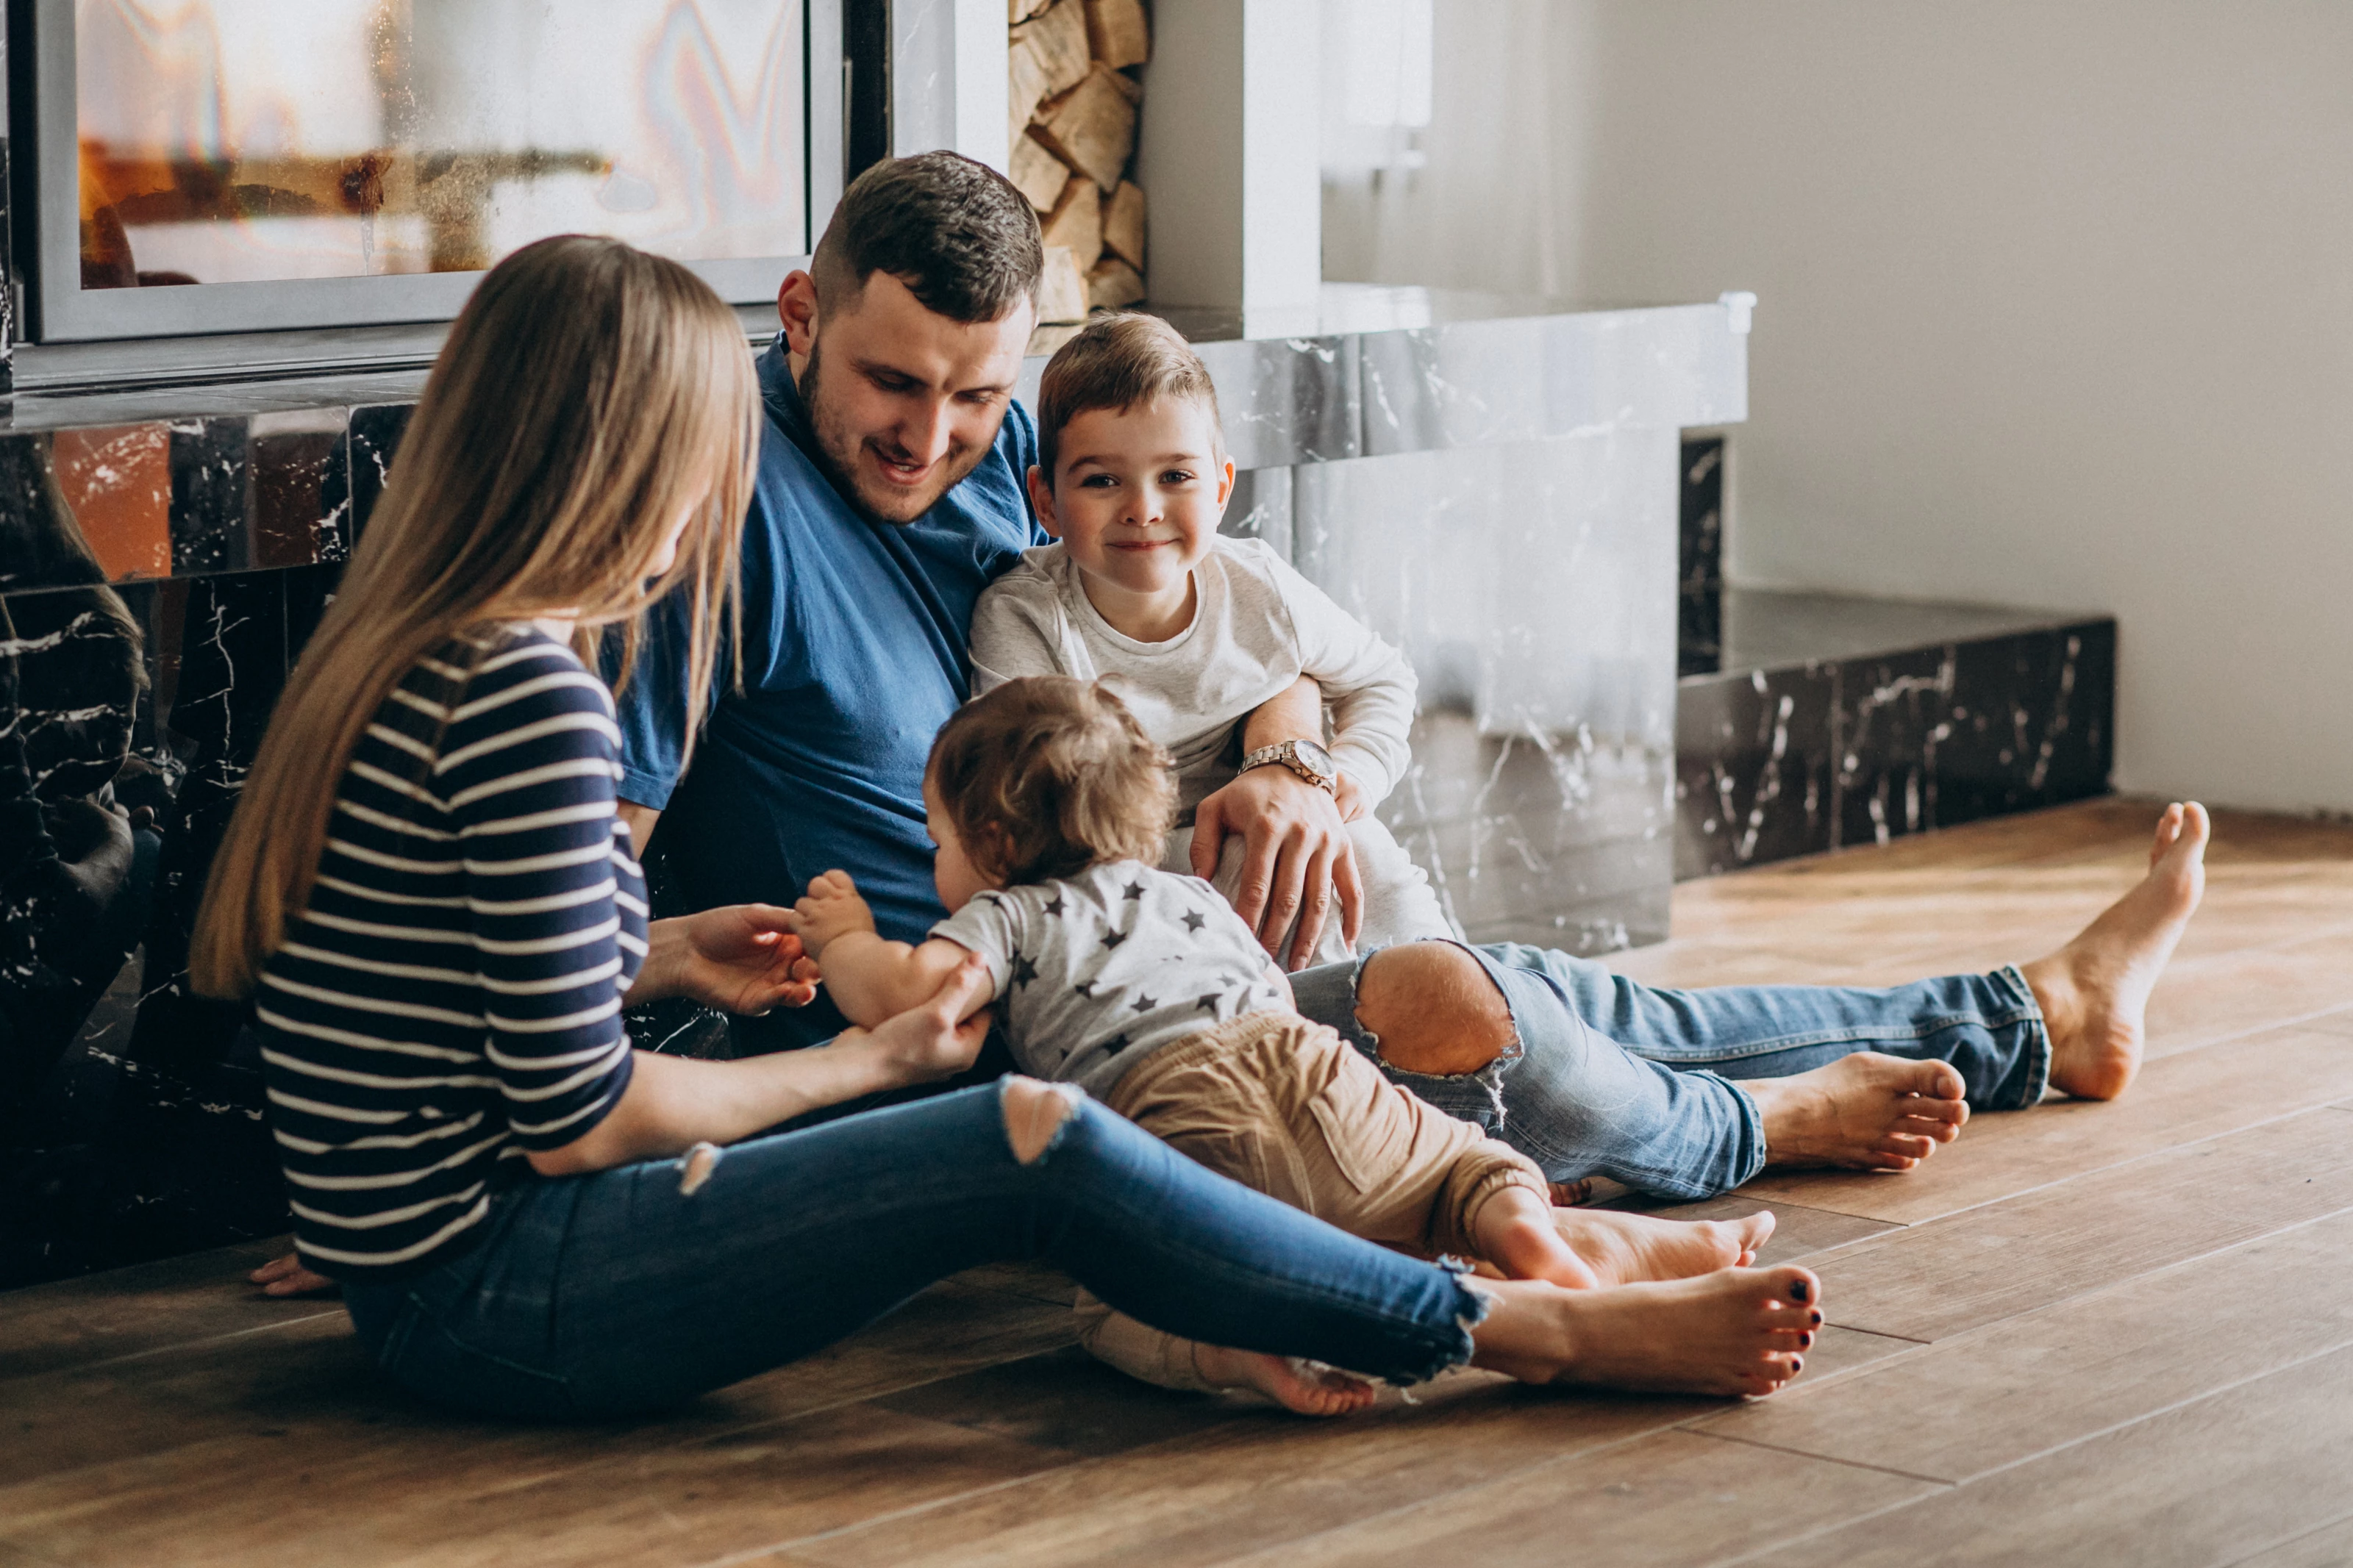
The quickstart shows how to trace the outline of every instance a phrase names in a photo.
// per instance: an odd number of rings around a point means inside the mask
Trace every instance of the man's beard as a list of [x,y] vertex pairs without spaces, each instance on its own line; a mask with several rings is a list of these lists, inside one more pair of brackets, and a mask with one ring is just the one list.
[[821,346],[813,344],[797,385],[808,414],[821,463],[842,498],[867,521],[893,526],[913,523],[929,511],[949,489],[971,474],[990,448],[985,444],[970,447],[953,447],[941,462],[935,480],[916,491],[881,488],[879,482],[862,476],[858,461],[863,447],[876,445],[853,435],[827,405],[821,388]]

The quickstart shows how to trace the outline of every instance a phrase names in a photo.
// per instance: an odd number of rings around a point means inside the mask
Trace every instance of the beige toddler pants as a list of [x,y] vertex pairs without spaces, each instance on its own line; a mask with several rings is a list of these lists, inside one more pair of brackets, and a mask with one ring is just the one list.
[[[1334,1030],[1287,1012],[1250,1014],[1156,1051],[1124,1075],[1105,1102],[1192,1160],[1368,1240],[1424,1256],[1475,1254],[1472,1225],[1484,1204],[1504,1187],[1521,1186],[1549,1201],[1548,1184],[1534,1163],[1474,1124],[1443,1114],[1394,1084]],[[1199,1387],[1188,1343],[1127,1320],[1083,1293],[1079,1300],[1082,1342],[1095,1355],[1144,1380],[1173,1387]]]

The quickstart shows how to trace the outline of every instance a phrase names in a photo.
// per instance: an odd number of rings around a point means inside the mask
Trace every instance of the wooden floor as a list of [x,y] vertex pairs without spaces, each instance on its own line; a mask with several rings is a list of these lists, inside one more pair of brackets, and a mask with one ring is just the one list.
[[[2220,821],[2209,897],[2153,1006],[2151,1064],[2125,1101],[1983,1116],[1918,1174],[1779,1177],[1689,1213],[1731,1214],[1769,1202],[1782,1222],[1769,1260],[1803,1258],[1825,1279],[1831,1329],[1797,1388],[1760,1404],[1537,1394],[1474,1373],[1347,1422],[1314,1424],[1131,1385],[1068,1349],[1067,1288],[1050,1275],[1013,1268],[962,1276],[828,1356],[736,1386],[659,1424],[556,1431],[447,1420],[374,1384],[337,1310],[257,1299],[236,1278],[272,1248],[259,1245],[0,1297],[0,1568],[47,1563],[2243,1563],[2292,1568],[2353,1559],[2353,829],[2240,816]],[[1886,982],[2028,957],[2060,940],[2138,875],[2153,809],[2105,802],[1687,886],[1675,896],[1675,940],[1621,965],[1651,982]]]

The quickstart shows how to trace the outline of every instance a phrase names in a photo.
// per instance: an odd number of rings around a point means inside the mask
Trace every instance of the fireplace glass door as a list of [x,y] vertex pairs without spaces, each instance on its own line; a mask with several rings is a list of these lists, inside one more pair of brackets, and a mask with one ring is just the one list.
[[532,239],[565,231],[606,234],[690,263],[734,300],[771,297],[788,265],[807,252],[811,226],[809,29],[805,0],[41,0],[36,42],[40,218],[39,338],[48,341],[436,320],[453,315],[481,270]]

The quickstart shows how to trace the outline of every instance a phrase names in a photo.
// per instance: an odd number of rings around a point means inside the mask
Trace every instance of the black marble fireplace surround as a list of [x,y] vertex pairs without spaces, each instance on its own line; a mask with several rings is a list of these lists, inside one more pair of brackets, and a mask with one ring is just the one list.
[[258,1067],[237,1047],[240,1009],[194,996],[181,971],[201,882],[290,663],[326,605],[408,414],[406,404],[347,404],[153,419],[121,407],[121,425],[0,430],[0,1287],[280,1229],[285,1204],[265,1131]]

